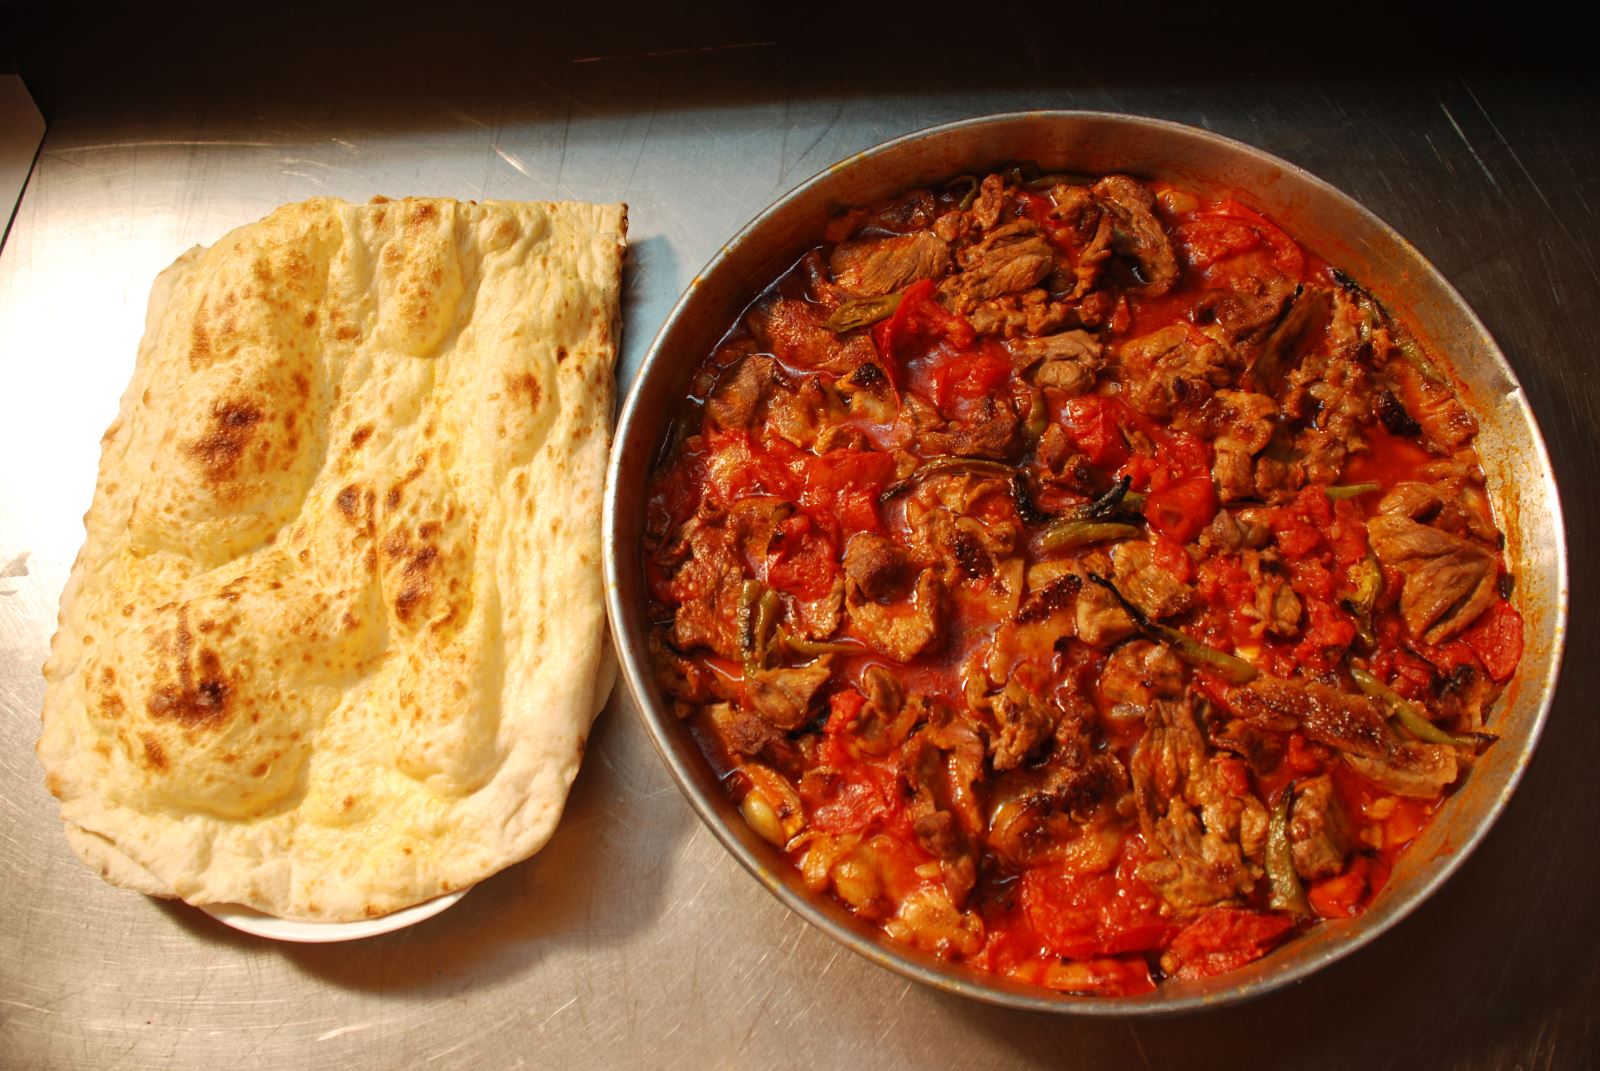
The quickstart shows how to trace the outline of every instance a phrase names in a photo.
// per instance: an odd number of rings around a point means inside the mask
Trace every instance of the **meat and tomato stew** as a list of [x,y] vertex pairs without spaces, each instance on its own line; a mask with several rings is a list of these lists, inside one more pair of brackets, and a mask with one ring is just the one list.
[[771,284],[700,365],[650,486],[644,552],[655,676],[752,828],[786,854],[810,888],[831,895],[896,941],[1000,975],[1068,992],[1123,996],[1242,967],[1321,919],[1358,916],[1492,736],[1489,711],[1521,658],[1522,624],[1474,445],[1476,425],[1449,374],[1367,291],[1238,200],[1117,175],[1088,180],[1017,167],[908,193],[837,217],[797,265]]

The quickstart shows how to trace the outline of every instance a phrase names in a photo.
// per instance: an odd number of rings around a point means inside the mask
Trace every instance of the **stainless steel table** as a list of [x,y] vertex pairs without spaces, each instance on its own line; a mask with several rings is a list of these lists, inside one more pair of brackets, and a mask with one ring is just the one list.
[[[1600,823],[1600,640],[1593,629],[1596,571],[1583,538],[1600,524],[1600,386],[1592,356],[1600,328],[1600,111],[1591,83],[1539,76],[1489,77],[1441,63],[1354,79],[1329,55],[1307,67],[1246,57],[1229,77],[1175,48],[1152,70],[1066,57],[1033,39],[1013,57],[962,65],[947,45],[877,55],[746,16],[652,32],[594,20],[552,36],[534,12],[461,30],[417,7],[384,19],[347,16],[208,28],[188,21],[74,23],[72,41],[40,38],[32,69],[52,128],[0,262],[0,1067],[176,1068],[687,1066],[835,1067],[890,1060],[915,1066],[1570,1067],[1600,1064],[1600,927],[1594,830]],[[1519,372],[1551,443],[1573,533],[1573,626],[1566,674],[1545,739],[1520,792],[1489,840],[1441,894],[1378,944],[1288,992],[1198,1018],[1133,1024],[1024,1016],[925,990],[843,952],[778,906],[703,831],[658,764],[627,700],[615,695],[600,721],[559,833],[543,854],[486,882],[449,912],[411,930],[346,946],[285,946],[242,937],[183,905],[158,902],[105,886],[70,855],[34,757],[43,658],[93,482],[99,440],[132,365],[149,281],[180,252],[296,198],[421,193],[470,198],[627,200],[633,209],[621,383],[626,385],[666,309],[721,240],[782,191],[834,160],[893,135],[964,115],[1036,107],[1091,107],[1155,115],[1204,126],[1284,155],[1353,194],[1418,244],[1478,309]]]

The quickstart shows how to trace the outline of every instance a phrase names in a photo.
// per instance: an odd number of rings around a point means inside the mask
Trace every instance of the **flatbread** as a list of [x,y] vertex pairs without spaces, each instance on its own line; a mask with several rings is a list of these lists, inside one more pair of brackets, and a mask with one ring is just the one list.
[[599,553],[601,493],[612,408],[626,206],[380,199],[362,207],[327,198],[289,206],[182,257],[156,280],[134,375],[104,442],[98,483],[45,671],[47,690],[38,752],[76,851],[113,883],[194,903],[241,903],[288,919],[349,920],[378,915],[470,885],[538,850],[552,834],[609,680]]

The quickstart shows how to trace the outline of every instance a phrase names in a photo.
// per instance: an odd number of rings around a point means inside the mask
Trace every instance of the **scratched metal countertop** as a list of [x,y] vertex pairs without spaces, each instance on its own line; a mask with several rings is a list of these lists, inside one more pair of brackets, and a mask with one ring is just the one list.
[[628,700],[618,693],[601,717],[557,836],[540,855],[485,882],[444,915],[403,932],[342,946],[290,946],[248,938],[183,905],[152,900],[102,884],[69,851],[33,753],[47,644],[92,488],[100,439],[132,367],[150,281],[177,254],[297,198],[422,193],[468,198],[626,200],[632,207],[620,384],[625,387],[670,304],[725,237],[786,189],[841,157],[906,131],[983,112],[1084,106],[1194,123],[1281,155],[1351,193],[1416,243],[1473,304],[1516,367],[1549,440],[1574,537],[1600,524],[1600,390],[1592,340],[1600,334],[1600,109],[1592,83],[1562,74],[1422,57],[1401,72],[1349,74],[1334,54],[1298,65],[1252,60],[1247,39],[1226,77],[1176,47],[1138,71],[1069,57],[1034,39],[1018,54],[959,65],[937,47],[873,54],[749,14],[625,28],[600,16],[554,29],[528,13],[469,32],[405,6],[386,20],[350,17],[302,36],[294,23],[106,22],[35,22],[18,59],[52,125],[0,262],[0,1068],[431,1068],[645,1066],[837,1067],[877,1058],[915,1066],[1600,1067],[1600,928],[1594,831],[1600,824],[1600,640],[1593,628],[1597,569],[1575,537],[1568,665],[1541,748],[1502,821],[1454,880],[1391,935],[1300,985],[1245,1006],[1183,1019],[1132,1024],[1010,1013],[925,989],[844,952],[764,893],[700,826],[658,762]]

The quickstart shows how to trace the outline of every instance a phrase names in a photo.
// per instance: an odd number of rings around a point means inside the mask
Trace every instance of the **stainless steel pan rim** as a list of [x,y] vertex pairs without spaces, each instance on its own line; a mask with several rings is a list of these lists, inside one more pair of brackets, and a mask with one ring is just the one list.
[[[779,899],[819,929],[869,960],[930,986],[976,1000],[1016,1008],[1103,1017],[1163,1017],[1236,1003],[1285,987],[1370,943],[1424,901],[1459,868],[1502,811],[1526,768],[1554,698],[1567,629],[1568,583],[1564,524],[1545,443],[1520,386],[1495,342],[1456,290],[1398,233],[1347,195],[1298,167],[1246,144],[1182,124],[1103,112],[1040,111],[977,117],[914,132],[861,152],[817,174],[778,199],[725,244],[690,284],[653,340],[620,413],[604,494],[604,557],[608,612],[622,671],[657,751],[696,812],[733,856]],[[1397,868],[1393,879],[1362,919],[1327,923],[1245,969],[1200,982],[1167,981],[1152,994],[1128,998],[1081,997],[1020,985],[889,943],[838,905],[797,888],[789,864],[745,826],[660,698],[648,661],[639,552],[643,491],[670,407],[706,349],[692,345],[680,353],[680,336],[721,330],[781,268],[796,259],[832,212],[915,184],[1020,158],[1060,167],[1050,146],[1071,150],[1073,171],[1186,174],[1173,160],[1191,161],[1195,180],[1232,187],[1280,220],[1302,213],[1341,224],[1327,236],[1340,250],[1308,242],[1340,267],[1365,262],[1370,274],[1355,274],[1412,323],[1436,351],[1449,352],[1485,426],[1480,445],[1500,521],[1507,530],[1530,640],[1517,679],[1501,706],[1495,726],[1510,726]],[[1383,286],[1390,277],[1403,279],[1403,300]],[[1505,446],[1498,456],[1487,449],[1496,440]],[[1103,145],[1113,166],[1098,161]]]

